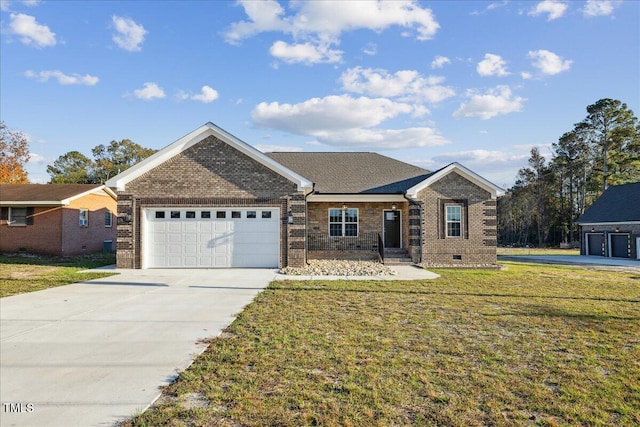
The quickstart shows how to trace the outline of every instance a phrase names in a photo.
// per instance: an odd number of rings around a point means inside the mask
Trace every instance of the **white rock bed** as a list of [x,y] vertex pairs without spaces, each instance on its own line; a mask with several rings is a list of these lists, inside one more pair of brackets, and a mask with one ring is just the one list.
[[309,265],[303,268],[295,267],[286,267],[279,271],[283,274],[290,275],[327,276],[387,276],[397,274],[394,270],[378,262],[370,261],[313,260],[309,260]]

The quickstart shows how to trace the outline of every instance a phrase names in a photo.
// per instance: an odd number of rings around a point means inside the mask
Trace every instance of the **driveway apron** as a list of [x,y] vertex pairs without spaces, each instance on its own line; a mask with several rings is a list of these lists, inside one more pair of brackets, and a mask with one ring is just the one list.
[[0,299],[0,426],[109,426],[146,408],[159,394],[159,386],[169,384],[206,346],[201,339],[217,336],[254,297],[274,279],[277,271],[269,269],[223,269],[219,270],[119,270],[116,276]]

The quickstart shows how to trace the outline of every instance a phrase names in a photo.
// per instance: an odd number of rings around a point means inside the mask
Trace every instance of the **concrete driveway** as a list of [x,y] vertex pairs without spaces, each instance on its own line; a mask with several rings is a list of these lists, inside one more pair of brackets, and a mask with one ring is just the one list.
[[0,426],[109,426],[146,408],[159,394],[159,386],[170,383],[178,372],[186,368],[206,346],[199,339],[217,336],[234,318],[276,275],[276,270],[260,269],[225,269],[221,270],[119,270],[116,276],[0,299]]

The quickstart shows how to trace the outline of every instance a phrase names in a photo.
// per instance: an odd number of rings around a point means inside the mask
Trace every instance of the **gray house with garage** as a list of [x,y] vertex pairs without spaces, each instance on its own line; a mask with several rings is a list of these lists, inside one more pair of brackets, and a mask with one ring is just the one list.
[[212,123],[207,123],[106,182],[118,195],[117,264],[119,268],[206,268],[303,266],[310,259],[382,259],[386,262],[401,260],[430,266],[451,267],[483,267],[496,265],[496,198],[503,190],[457,162],[436,171],[431,171],[374,153],[297,152],[263,153]]
[[585,212],[577,221],[580,227],[581,245],[581,255],[587,255],[623,258],[640,259],[640,182],[608,187],[604,192]]

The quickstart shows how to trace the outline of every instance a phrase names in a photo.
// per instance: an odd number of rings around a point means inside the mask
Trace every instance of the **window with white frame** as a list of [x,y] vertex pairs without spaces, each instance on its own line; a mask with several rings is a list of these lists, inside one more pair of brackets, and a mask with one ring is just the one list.
[[329,236],[358,236],[358,208],[353,208],[345,209],[331,208],[329,211]]
[[79,209],[79,226],[82,227],[88,227],[89,218],[89,214],[88,209]]
[[13,207],[9,209],[9,219],[8,223],[12,226],[27,226],[27,208],[15,208]]
[[105,228],[111,228],[112,226],[112,214],[109,210],[105,211],[105,219],[104,217],[105,223],[104,221]]
[[446,237],[462,237],[462,206],[458,205],[446,205]]

